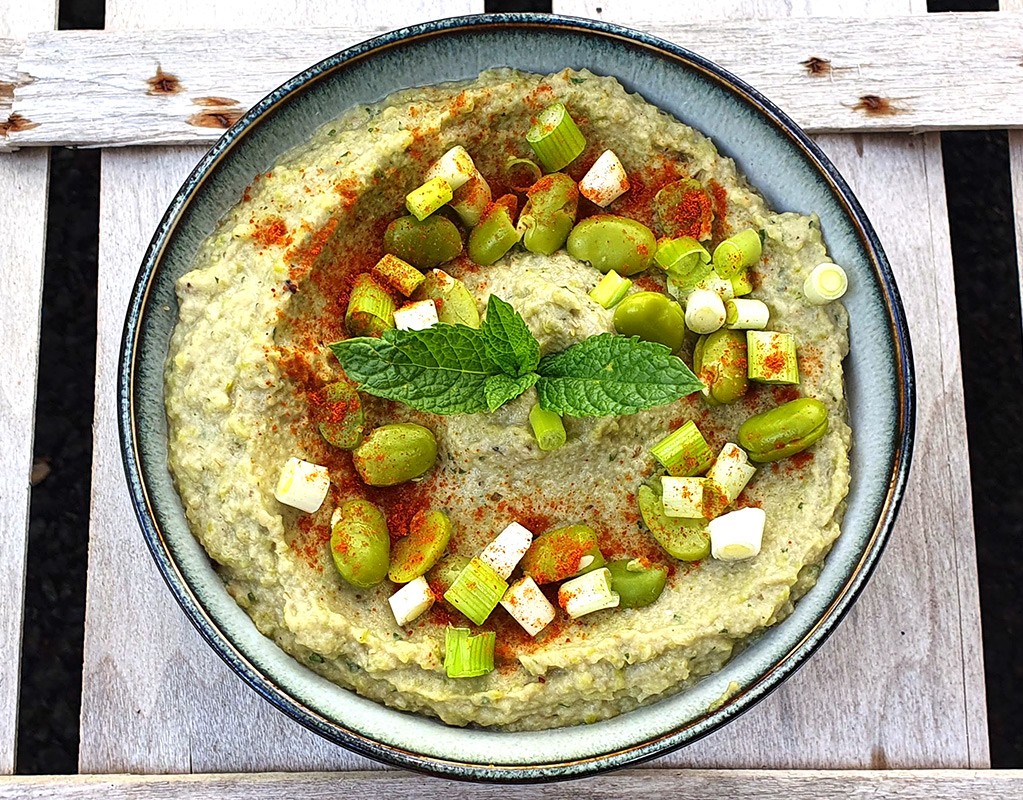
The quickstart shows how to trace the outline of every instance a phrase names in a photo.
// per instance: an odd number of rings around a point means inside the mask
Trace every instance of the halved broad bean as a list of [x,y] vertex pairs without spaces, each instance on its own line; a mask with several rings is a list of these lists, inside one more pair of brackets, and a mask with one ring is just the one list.
[[421,270],[435,268],[459,255],[463,248],[461,235],[453,222],[442,215],[434,214],[421,221],[410,215],[397,218],[389,224],[384,235],[384,252],[394,255]]
[[387,575],[390,551],[390,540],[385,518],[376,506],[366,500],[350,500],[342,506],[332,527],[330,546],[334,563],[341,577],[351,585],[360,588],[369,588],[381,582]]
[[450,276],[441,270],[434,269],[427,274],[424,281],[413,294],[413,300],[434,300],[440,322],[448,324],[461,324],[478,329],[481,323],[476,301],[463,282]]
[[597,569],[604,565],[604,560],[599,548],[597,534],[591,527],[581,524],[574,524],[546,532],[535,539],[520,563],[524,573],[531,576],[538,584],[552,583]]
[[435,595],[440,599],[449,590],[457,577],[470,562],[471,558],[455,553],[449,553],[440,559],[428,572],[426,576],[428,582]]
[[567,240],[567,251],[576,259],[588,262],[603,273],[613,270],[623,276],[629,276],[647,269],[652,263],[656,249],[656,239],[652,231],[643,224],[629,218],[612,215],[600,214],[585,219],[573,228]]
[[638,502],[642,518],[644,523],[655,540],[672,557],[685,561],[697,561],[710,555],[710,536],[706,528],[706,521],[683,518],[671,518],[664,514],[663,506],[660,498],[649,485],[641,485],[638,494]]
[[443,555],[452,534],[452,525],[449,518],[444,512],[437,510],[421,510],[414,515],[409,525],[409,533],[397,541],[393,548],[388,578],[395,583],[406,583],[426,573]]
[[748,388],[747,365],[747,345],[745,331],[739,330],[722,329],[699,338],[694,350],[693,371],[705,385],[704,397],[710,406],[734,402],[746,394]]
[[381,426],[373,430],[353,453],[353,463],[363,481],[371,486],[391,486],[411,480],[424,474],[435,464],[437,456],[437,444],[434,434],[428,428],[412,423],[395,423]]
[[318,394],[323,400],[314,407],[320,433],[328,443],[341,449],[351,450],[358,446],[362,440],[364,425],[364,414],[358,392],[348,381],[338,381],[327,385]]
[[527,191],[527,201],[520,216],[517,227],[522,236],[523,245],[531,252],[550,255],[564,245],[575,222],[578,206],[579,192],[575,181],[563,173],[552,173],[535,182]]
[[689,236],[698,240],[705,240],[711,237],[713,217],[713,208],[710,196],[700,183],[694,179],[685,178],[666,185],[658,191],[654,198],[653,203],[658,225],[665,235],[669,237]]
[[749,418],[739,427],[738,442],[748,452],[750,460],[763,463],[778,460],[802,452],[824,436],[828,429],[828,409],[820,400],[803,397],[789,402]]
[[620,559],[605,564],[611,574],[612,590],[620,595],[620,608],[638,608],[650,605],[658,599],[666,585],[667,571],[665,567],[644,564],[641,559]]
[[487,207],[477,224],[470,233],[468,243],[469,257],[478,264],[486,266],[492,265],[503,256],[518,242],[520,235],[515,225],[515,217],[519,201],[514,195],[508,194],[499,198]]
[[685,333],[684,313],[678,303],[658,292],[645,291],[629,295],[619,303],[614,312],[613,320],[616,332],[626,336],[636,336],[645,341],[658,342],[667,346],[674,352],[681,347]]

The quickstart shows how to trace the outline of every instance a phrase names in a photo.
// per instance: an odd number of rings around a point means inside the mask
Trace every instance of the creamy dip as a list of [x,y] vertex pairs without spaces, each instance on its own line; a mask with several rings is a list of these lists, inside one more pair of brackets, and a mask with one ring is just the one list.
[[[178,282],[179,316],[165,373],[170,465],[192,529],[220,570],[228,590],[263,632],[299,661],[333,681],[396,708],[432,714],[449,723],[539,729],[604,719],[669,694],[724,665],[746,639],[784,618],[816,579],[821,562],[838,535],[850,478],[842,363],[848,349],[847,318],[843,305],[810,306],[800,291],[806,274],[827,256],[816,217],[773,212],[709,139],[626,91],[613,79],[569,71],[546,77],[502,69],[485,72],[473,83],[412,89],[346,113],[256,179],[195,255],[194,269]],[[539,451],[526,418],[536,397],[533,389],[491,414],[435,416],[365,395],[364,404],[370,424],[413,420],[435,431],[440,453],[437,466],[420,481],[390,488],[365,487],[353,470],[350,454],[328,446],[313,423],[317,390],[340,376],[340,367],[325,346],[344,337],[343,318],[352,279],[382,256],[382,230],[403,211],[404,195],[421,183],[424,167],[453,145],[464,144],[499,196],[502,166],[508,155],[530,156],[524,137],[532,116],[556,99],[569,106],[589,147],[567,171],[577,180],[604,148],[613,148],[631,175],[632,189],[608,210],[652,225],[650,198],[664,184],[690,174],[710,189],[715,202],[714,242],[748,226],[765,232],[753,296],[769,305],[773,325],[796,336],[802,381],[798,387],[753,384],[742,401],[710,409],[698,395],[627,417],[565,418],[568,441],[560,450]],[[533,640],[499,607],[482,627],[497,631],[497,669],[482,678],[450,679],[443,668],[444,628],[467,622],[443,604],[400,629],[386,602],[396,587],[387,580],[371,589],[353,589],[335,571],[328,548],[331,511],[353,497],[366,497],[384,509],[392,536],[405,534],[412,513],[427,507],[446,510],[455,527],[448,551],[473,556],[512,520],[536,532],[582,521],[597,530],[605,559],[640,556],[669,567],[668,584],[657,602],[643,609],[607,609],[572,622],[562,614]],[[694,419],[715,453],[750,415],[799,396],[816,397],[830,408],[829,431],[810,451],[760,468],[738,502],[768,512],[761,553],[750,560],[679,562],[664,553],[641,525],[635,492],[657,469],[649,449],[682,422]],[[463,256],[443,268],[468,285],[482,314],[491,293],[513,304],[547,354],[613,328],[612,314],[587,297],[602,275],[563,251],[544,257],[516,248],[491,267],[479,267]],[[329,467],[333,488],[322,508],[311,516],[279,504],[272,493],[282,466],[292,455]],[[633,290],[663,288],[656,276],[644,275]],[[682,355],[691,364],[691,341]]]

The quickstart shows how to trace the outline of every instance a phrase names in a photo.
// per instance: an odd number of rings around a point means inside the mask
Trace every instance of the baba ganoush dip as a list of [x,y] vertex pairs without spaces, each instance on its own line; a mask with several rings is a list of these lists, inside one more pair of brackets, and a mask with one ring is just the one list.
[[[301,663],[336,683],[392,707],[432,715],[448,723],[531,730],[602,720],[659,699],[722,667],[749,638],[785,618],[814,581],[839,531],[849,485],[849,441],[842,366],[848,339],[841,271],[828,257],[816,216],[775,212],[707,137],[627,91],[613,78],[567,70],[549,77],[496,68],[470,82],[411,89],[345,113],[255,179],[195,255],[193,267],[177,284],[179,310],[166,368],[169,463],[191,528],[216,564],[228,591],[261,631]],[[417,346],[434,354],[430,368],[411,354]],[[469,373],[489,370],[486,386]]]

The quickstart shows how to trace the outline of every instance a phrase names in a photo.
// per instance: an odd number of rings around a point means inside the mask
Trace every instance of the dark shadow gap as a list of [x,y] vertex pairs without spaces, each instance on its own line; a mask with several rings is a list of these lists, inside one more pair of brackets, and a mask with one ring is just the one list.
[[514,12],[537,12],[552,13],[552,4],[551,0],[511,0],[485,0],[485,13],[491,13]]

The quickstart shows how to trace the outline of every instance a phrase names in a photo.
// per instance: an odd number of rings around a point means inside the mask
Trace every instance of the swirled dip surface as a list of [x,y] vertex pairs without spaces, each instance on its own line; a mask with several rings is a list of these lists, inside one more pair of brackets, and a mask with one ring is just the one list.
[[[194,269],[178,282],[180,309],[166,371],[166,407],[170,425],[170,463],[191,527],[218,566],[228,590],[261,630],[302,663],[346,687],[392,706],[435,715],[450,723],[539,729],[606,718],[663,696],[722,666],[745,639],[785,617],[816,578],[819,564],[838,535],[849,481],[842,362],[849,346],[843,305],[808,306],[800,291],[805,275],[827,255],[815,217],[774,212],[707,138],[603,77],[568,71],[547,77],[494,69],[472,83],[406,90],[377,105],[353,109],[256,179],[195,256]],[[653,225],[649,201],[662,185],[690,174],[710,189],[715,205],[714,241],[751,225],[766,232],[754,295],[769,305],[773,327],[796,334],[802,375],[800,387],[754,386],[738,404],[709,409],[698,396],[624,418],[567,419],[568,444],[548,454],[537,449],[527,421],[533,390],[492,414],[437,417],[366,397],[368,423],[414,420],[434,430],[441,450],[438,465],[423,481],[386,489],[364,487],[354,472],[349,454],[326,445],[313,423],[318,388],[339,377],[339,366],[324,346],[345,336],[343,318],[352,279],[382,256],[383,229],[403,211],[404,195],[421,183],[425,167],[456,143],[466,146],[499,196],[503,164],[509,155],[530,156],[524,137],[532,116],[555,99],[566,103],[587,138],[588,149],[567,171],[578,179],[606,147],[616,151],[629,173],[633,188],[608,210]],[[386,604],[394,584],[359,591],[344,583],[332,565],[328,547],[330,512],[351,497],[366,497],[384,508],[392,536],[401,536],[419,508],[447,510],[457,530],[448,550],[472,556],[512,520],[537,532],[580,521],[597,529],[605,558],[643,556],[671,568],[661,599],[644,609],[606,609],[571,623],[563,614],[533,641],[499,607],[484,626],[498,633],[497,670],[482,678],[448,680],[443,669],[444,628],[466,621],[441,603],[402,630]],[[635,491],[656,470],[648,449],[681,422],[694,418],[715,452],[749,415],[800,395],[816,397],[830,408],[830,431],[811,451],[760,469],[739,500],[768,512],[762,552],[750,561],[678,563],[661,551],[640,523]],[[482,311],[491,292],[514,305],[547,353],[598,333],[613,330],[611,314],[586,296],[601,274],[560,251],[547,258],[516,249],[494,266],[480,267],[462,258],[444,267],[472,290]],[[329,466],[333,489],[318,513],[307,516],[277,503],[272,492],[281,467],[291,455]],[[656,278],[642,277],[637,288],[657,288]]]

